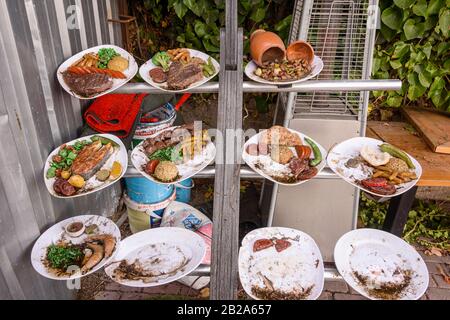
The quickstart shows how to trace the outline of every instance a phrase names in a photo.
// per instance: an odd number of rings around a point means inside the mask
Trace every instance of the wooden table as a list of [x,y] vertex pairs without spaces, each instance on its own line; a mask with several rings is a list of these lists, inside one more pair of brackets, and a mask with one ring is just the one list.
[[450,186],[450,154],[444,154],[434,153],[410,124],[403,122],[389,122],[389,123],[373,121],[369,121],[367,129],[366,136],[381,140],[400,148],[414,157],[421,164],[423,172],[421,177],[417,185],[398,197],[392,198],[384,224],[383,229],[392,233],[398,236],[402,235],[407,220],[408,214],[412,206],[418,186]]

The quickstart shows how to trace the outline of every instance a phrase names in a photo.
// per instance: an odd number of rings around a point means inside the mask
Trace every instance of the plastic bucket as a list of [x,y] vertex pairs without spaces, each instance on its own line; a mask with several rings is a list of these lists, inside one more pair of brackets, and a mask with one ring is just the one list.
[[169,185],[157,184],[143,177],[141,178],[126,178],[125,181],[127,190],[127,194],[130,199],[135,202],[142,204],[156,204],[161,202],[169,198],[174,192],[174,185]]
[[144,204],[138,203],[132,200],[126,195],[124,197],[124,201],[127,207],[129,224],[131,229],[132,233],[137,233],[149,229],[159,227],[161,223],[165,208],[171,204],[176,198],[176,191],[174,191],[172,195],[167,199],[159,203],[153,204]]
[[185,203],[189,203],[191,200],[191,191],[195,186],[195,182],[191,179],[187,179],[175,185],[176,187],[176,201]]

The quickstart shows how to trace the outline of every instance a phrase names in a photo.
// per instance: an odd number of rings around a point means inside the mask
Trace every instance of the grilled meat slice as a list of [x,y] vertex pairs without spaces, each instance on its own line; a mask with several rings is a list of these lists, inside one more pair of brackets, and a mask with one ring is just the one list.
[[91,74],[79,75],[74,73],[68,72],[63,72],[63,78],[66,83],[72,91],[81,96],[88,97],[101,93],[112,88],[113,84],[113,80],[111,76],[104,74]]
[[86,180],[90,179],[106,162],[112,154],[115,148],[110,144],[103,146],[100,141],[96,141],[82,150],[74,161],[71,168],[73,174],[82,176]]
[[173,62],[170,66],[168,73],[168,77],[167,82],[169,89],[176,90],[180,90],[184,89],[188,87],[192,84],[202,79],[203,79],[203,75],[202,68],[198,64],[190,63],[184,65],[180,62]]
[[194,124],[187,124],[173,130],[168,130],[163,132],[157,136],[152,138],[148,138],[143,144],[143,149],[144,147],[145,153],[149,156],[153,154],[153,153],[164,148],[176,145],[182,141],[187,133],[193,135],[194,128]]

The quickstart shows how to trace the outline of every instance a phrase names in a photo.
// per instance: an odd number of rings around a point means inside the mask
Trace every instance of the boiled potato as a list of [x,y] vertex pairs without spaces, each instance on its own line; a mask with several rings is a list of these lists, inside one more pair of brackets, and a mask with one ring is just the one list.
[[115,57],[109,61],[108,65],[108,69],[115,71],[123,72],[128,69],[129,64],[128,60],[120,56],[117,56]]
[[85,182],[84,178],[78,175],[75,175],[71,177],[70,178],[68,181],[70,184],[76,188],[80,188],[79,189],[84,187],[86,182]]

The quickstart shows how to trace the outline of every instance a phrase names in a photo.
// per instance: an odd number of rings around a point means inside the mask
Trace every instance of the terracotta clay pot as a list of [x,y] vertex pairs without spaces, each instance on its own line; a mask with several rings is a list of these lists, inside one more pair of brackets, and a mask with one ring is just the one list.
[[309,63],[311,65],[314,59],[314,50],[310,44],[304,41],[300,40],[289,45],[286,51],[286,56],[289,61],[303,59]]
[[261,29],[258,29],[251,34],[250,41],[250,53],[252,58],[258,66],[262,66],[266,62],[277,60],[281,60],[285,57],[286,49],[284,44],[281,38],[273,32],[269,32]]

